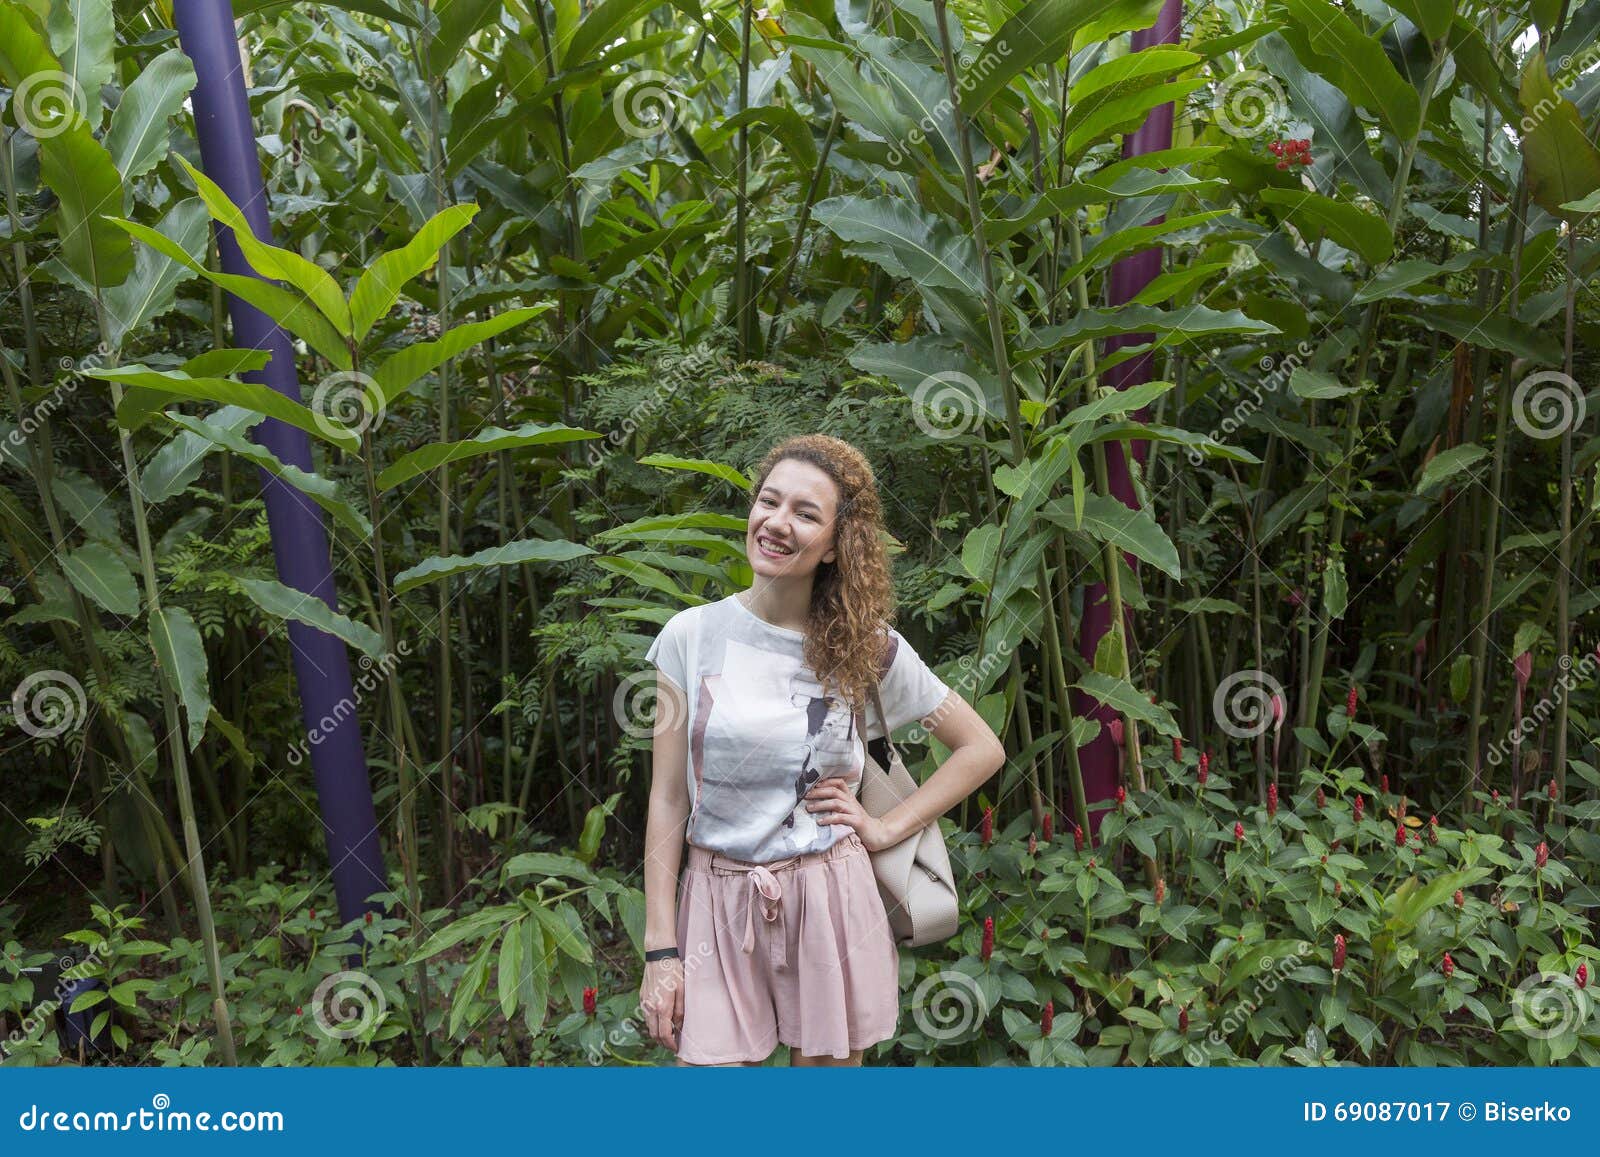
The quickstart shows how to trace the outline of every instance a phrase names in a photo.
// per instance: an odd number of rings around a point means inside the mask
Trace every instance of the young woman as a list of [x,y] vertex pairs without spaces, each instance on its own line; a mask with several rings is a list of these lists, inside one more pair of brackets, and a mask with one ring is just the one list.
[[[794,1065],[860,1065],[864,1048],[896,1035],[899,955],[867,853],[894,845],[932,822],[994,774],[1006,758],[1000,741],[967,702],[937,677],[892,626],[893,593],[875,476],[859,450],[831,436],[809,435],[787,439],[767,453],[756,479],[744,546],[755,576],[749,590],[679,612],[669,620],[646,655],[659,669],[652,784],[646,834],[646,962],[640,1001],[651,1035],[686,1065],[760,1064],[783,1042]],[[910,797],[880,817],[868,816],[857,798],[868,740],[885,735],[869,694],[877,683],[890,732],[917,719],[953,753]],[[688,862],[679,891],[679,870],[687,838]]]

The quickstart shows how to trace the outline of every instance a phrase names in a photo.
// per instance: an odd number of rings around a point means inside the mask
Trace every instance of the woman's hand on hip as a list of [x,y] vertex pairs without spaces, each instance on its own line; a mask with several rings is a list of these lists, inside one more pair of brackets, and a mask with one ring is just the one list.
[[821,780],[806,793],[806,806],[819,824],[843,824],[852,828],[868,851],[877,851],[890,846],[896,841],[887,826],[880,818],[869,815],[859,800],[839,777],[829,777]]

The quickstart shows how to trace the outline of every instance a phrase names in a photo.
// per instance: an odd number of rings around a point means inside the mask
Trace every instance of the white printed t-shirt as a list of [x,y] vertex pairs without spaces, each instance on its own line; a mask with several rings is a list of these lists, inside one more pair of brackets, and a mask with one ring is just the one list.
[[[690,843],[758,864],[828,848],[852,829],[845,824],[819,824],[805,805],[805,794],[820,778],[839,777],[858,795],[866,751],[847,701],[827,695],[803,657],[803,633],[769,624],[733,596],[680,611],[667,622],[645,655],[685,695],[688,705],[688,756],[686,770],[691,806],[686,836]],[[889,627],[879,690],[890,731],[931,715],[951,691],[896,630]],[[881,738],[883,729],[868,699],[867,740]]]

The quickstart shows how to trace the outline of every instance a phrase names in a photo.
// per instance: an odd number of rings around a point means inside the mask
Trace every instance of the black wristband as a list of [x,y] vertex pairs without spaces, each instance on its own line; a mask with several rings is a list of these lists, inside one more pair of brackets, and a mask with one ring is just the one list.
[[645,956],[646,962],[667,958],[674,958],[679,957],[679,949],[675,946],[669,946],[646,951]]

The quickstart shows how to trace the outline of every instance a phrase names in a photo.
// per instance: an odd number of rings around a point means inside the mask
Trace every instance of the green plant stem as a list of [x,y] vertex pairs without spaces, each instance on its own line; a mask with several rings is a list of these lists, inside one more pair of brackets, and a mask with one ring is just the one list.
[[[1574,421],[1565,422],[1561,437],[1561,484],[1560,488],[1561,532],[1558,570],[1555,577],[1557,597],[1557,631],[1556,646],[1558,661],[1572,659],[1572,650],[1569,593],[1572,566],[1573,518],[1573,462],[1574,428],[1578,423]],[[1571,382],[1574,368],[1575,300],[1578,277],[1575,252],[1576,231],[1568,225],[1565,229],[1567,243],[1565,289],[1564,371]],[[1564,688],[1558,697],[1555,727],[1554,776],[1560,798],[1565,798],[1570,694]]]

